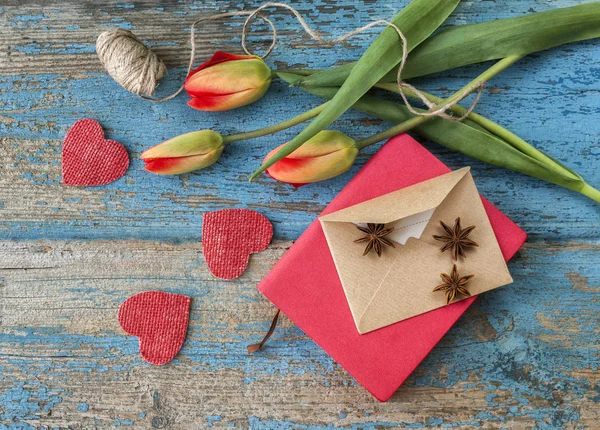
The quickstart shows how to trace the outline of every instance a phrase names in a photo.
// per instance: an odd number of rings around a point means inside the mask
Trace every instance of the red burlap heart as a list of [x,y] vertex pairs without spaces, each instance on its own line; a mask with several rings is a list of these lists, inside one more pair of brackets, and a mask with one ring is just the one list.
[[228,280],[236,278],[242,274],[248,265],[250,254],[262,251],[269,245],[273,234],[273,227],[267,218],[255,211],[246,209],[226,209],[218,211],[204,213],[203,218],[202,243],[204,256],[209,269],[213,275],[219,278]]
[[119,142],[104,139],[104,132],[99,123],[90,119],[83,119],[77,121],[68,131],[65,137],[62,155],[62,164],[63,184],[73,186],[95,186],[104,185],[114,181],[122,176],[126,171],[129,165],[129,157],[125,148]]
[[175,357],[183,345],[187,331],[191,299],[187,296],[158,291],[149,291],[137,294],[127,299],[121,306],[118,313],[118,321],[122,328],[129,334],[139,338],[140,352],[143,358],[151,364],[160,365],[167,363]]

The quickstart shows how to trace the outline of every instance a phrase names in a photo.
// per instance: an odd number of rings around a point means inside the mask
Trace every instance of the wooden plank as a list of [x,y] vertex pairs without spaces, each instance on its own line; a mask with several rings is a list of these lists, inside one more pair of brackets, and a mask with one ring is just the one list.
[[[42,240],[21,242],[0,241],[0,316],[0,425],[56,428],[105,428],[119,425],[174,429],[234,426],[238,428],[321,428],[332,424],[344,428],[379,428],[391,426],[478,426],[486,428],[593,428],[600,420],[597,391],[599,361],[597,316],[600,306],[600,242],[528,243],[510,265],[516,283],[482,296],[387,404],[375,400],[285,317],[265,351],[248,357],[244,347],[262,337],[274,308],[254,288],[291,243],[278,242],[251,259],[249,270],[234,283],[216,280],[206,270],[199,243],[172,244],[129,240],[79,242]],[[191,321],[185,346],[174,362],[161,367],[150,367],[139,358],[136,339],[123,334],[115,315],[121,302],[129,296],[152,288],[192,295]]]
[[[0,239],[34,240],[40,237],[59,239],[131,238],[169,241],[198,240],[201,212],[228,207],[250,207],[260,210],[274,222],[278,239],[294,240],[369,157],[374,148],[359,157],[355,167],[337,179],[295,190],[262,176],[256,183],[247,183],[248,176],[272,148],[292,138],[299,128],[229,147],[215,166],[197,173],[173,177],[160,177],[146,173],[138,156],[146,148],[168,138],[196,129],[212,128],[224,133],[248,130],[279,122],[319,103],[316,99],[277,81],[261,102],[235,111],[210,114],[188,109],[183,95],[164,104],[153,104],[136,98],[119,87],[104,72],[94,53],[95,37],[103,30],[117,26],[131,29],[153,45],[172,69],[159,91],[164,94],[177,88],[184,74],[189,23],[196,17],[209,15],[215,10],[238,10],[237,2],[217,2],[103,2],[101,6],[73,1],[42,3],[31,0],[3,6],[0,15],[0,135],[7,136],[0,146],[0,172],[0,209]],[[599,121],[589,121],[600,113],[599,83],[600,44],[591,40],[528,57],[494,80],[477,109],[576,169],[592,184],[600,187],[600,171],[597,167],[600,129]],[[436,155],[453,168],[471,165],[481,191],[533,236],[549,240],[595,237],[599,234],[597,205],[585,198],[558,187],[480,163],[428,143]],[[101,121],[109,137],[122,142],[132,154],[132,166],[124,179],[101,189],[65,190],[60,185],[60,142],[69,126],[84,116]],[[267,61],[272,66],[322,68],[357,57],[374,37],[366,33],[333,50],[313,46],[290,16],[275,16],[281,32],[280,46]],[[384,1],[332,5],[323,0],[293,4],[325,33],[338,34],[355,25],[391,15],[407,1],[392,5]],[[542,3],[520,0],[463,2],[448,24],[476,22],[576,4],[581,1],[563,0]],[[198,35],[199,61],[218,49],[239,52],[240,21],[205,24]],[[482,70],[479,66],[452,71],[415,84],[445,96]],[[346,114],[335,127],[353,136],[364,137],[388,126],[357,113]]]
[[[340,178],[296,190],[265,178],[249,185],[246,178],[270,149],[293,137],[298,129],[232,146],[212,169],[169,179],[147,174],[137,157],[144,148],[181,133],[208,127],[227,134],[274,124],[320,102],[277,81],[264,99],[248,108],[213,115],[190,110],[183,96],[158,106],[135,98],[107,77],[93,51],[98,33],[112,27],[129,28],[151,45],[171,69],[158,91],[163,95],[177,88],[184,75],[190,22],[198,17],[249,5],[228,1],[151,1],[3,0],[0,11],[0,240],[0,295],[0,428],[98,428],[119,427],[184,429],[209,427],[296,428],[468,427],[501,428],[594,428],[600,420],[598,408],[600,252],[598,206],[571,192],[479,163],[426,143],[452,169],[471,164],[480,190],[528,232],[533,240],[510,265],[516,284],[481,297],[388,404],[379,404],[285,318],[266,351],[249,358],[244,347],[262,337],[273,309],[254,288],[274,263],[366,160],[370,152],[361,155],[354,169]],[[600,43],[591,40],[528,57],[491,82],[478,110],[570,165],[596,186],[600,185],[598,158],[599,113]],[[117,307],[130,295],[151,288],[188,294],[194,299],[188,340],[177,360],[161,368],[147,366],[138,355],[136,340],[124,335],[116,322]],[[227,207],[251,207],[271,218],[279,241],[253,259],[249,270],[236,282],[217,281],[205,270],[199,242],[202,212]],[[101,121],[108,137],[122,142],[130,152],[133,164],[125,177],[106,187],[87,189],[60,186],[60,142],[71,123],[85,116]],[[281,44],[267,61],[270,66],[323,68],[357,58],[374,37],[366,33],[334,49],[316,47],[289,16],[276,15]],[[391,16],[407,2],[359,1],[292,2],[322,32],[336,36],[357,25]],[[447,24],[476,22],[578,4],[585,0],[463,1]],[[239,53],[240,21],[205,23],[198,35],[198,62],[220,49]],[[441,96],[457,89],[485,65],[447,72],[415,84]],[[359,138],[388,126],[352,112],[336,122],[336,128]],[[265,35],[259,28],[253,42]]]

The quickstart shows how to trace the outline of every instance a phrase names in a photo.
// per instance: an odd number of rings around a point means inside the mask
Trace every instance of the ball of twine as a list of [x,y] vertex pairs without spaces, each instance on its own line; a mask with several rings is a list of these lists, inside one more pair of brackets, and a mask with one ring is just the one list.
[[100,34],[96,42],[96,51],[100,60],[110,76],[126,90],[140,96],[148,95],[152,96],[159,81],[168,70],[160,58],[148,47],[130,31],[122,29],[113,29]]

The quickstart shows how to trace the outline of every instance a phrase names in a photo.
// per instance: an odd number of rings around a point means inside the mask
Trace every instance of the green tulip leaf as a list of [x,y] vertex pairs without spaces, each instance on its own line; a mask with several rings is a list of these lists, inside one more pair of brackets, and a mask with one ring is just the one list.
[[[600,2],[592,2],[574,6],[535,13],[513,18],[500,19],[481,23],[454,26],[427,39],[411,52],[402,74],[403,79],[413,78],[485,61],[503,58],[513,55],[524,55],[552,48],[563,44],[600,37]],[[292,85],[299,86],[341,86],[350,75],[356,62],[352,62],[338,67],[318,72],[306,77],[297,77]],[[396,82],[397,68],[387,73],[382,82]]]

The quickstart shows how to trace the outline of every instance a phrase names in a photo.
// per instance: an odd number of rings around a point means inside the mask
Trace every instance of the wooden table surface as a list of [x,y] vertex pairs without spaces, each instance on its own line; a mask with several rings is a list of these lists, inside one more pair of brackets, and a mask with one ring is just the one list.
[[[199,17],[261,4],[224,1],[84,1],[4,0],[0,1],[0,428],[105,428],[118,427],[180,429],[212,427],[298,429],[338,428],[365,429],[393,427],[600,428],[600,327],[600,206],[576,193],[469,159],[426,141],[425,145],[453,169],[470,164],[481,192],[529,233],[529,241],[510,264],[515,283],[480,297],[388,403],[379,403],[285,317],[265,351],[248,357],[245,346],[258,340],[266,329],[274,309],[255,287],[298,236],[370,156],[362,153],[356,166],[339,178],[297,190],[264,177],[251,184],[246,179],[270,149],[294,136],[298,128],[228,147],[220,161],[205,171],[173,177],[155,176],[143,171],[140,151],[163,140],[194,129],[211,128],[227,134],[277,123],[320,102],[316,99],[276,81],[261,102],[227,113],[203,113],[187,108],[185,95],[161,104],[148,103],[124,91],[105,74],[95,54],[95,39],[101,31],[116,27],[131,29],[162,56],[170,70],[158,92],[164,95],[177,87],[185,74],[190,22]],[[587,41],[529,56],[490,82],[477,109],[575,169],[594,186],[600,186],[600,41]],[[125,335],[116,319],[117,308],[128,296],[153,288],[192,296],[193,300],[187,341],[177,358],[166,366],[152,367],[141,359],[136,338]],[[220,281],[209,274],[201,252],[201,219],[204,211],[245,207],[263,212],[275,225],[275,240],[268,250],[253,257],[249,269],[235,282]],[[122,142],[131,154],[131,167],[123,179],[97,189],[61,186],[61,150],[64,133],[76,120],[86,117],[100,121],[108,137]],[[332,50],[314,45],[290,16],[275,16],[281,37],[278,48],[267,60],[270,66],[323,68],[358,58],[375,34],[362,34]],[[320,30],[334,36],[375,19],[389,18],[408,1],[318,1],[292,3]],[[583,3],[577,0],[465,0],[448,21],[449,25],[483,21]],[[203,24],[198,35],[200,62],[219,49],[239,53],[241,20]],[[418,86],[443,96],[455,91],[487,66],[477,65],[415,81]],[[335,127],[359,138],[388,126],[358,113],[345,114]]]

